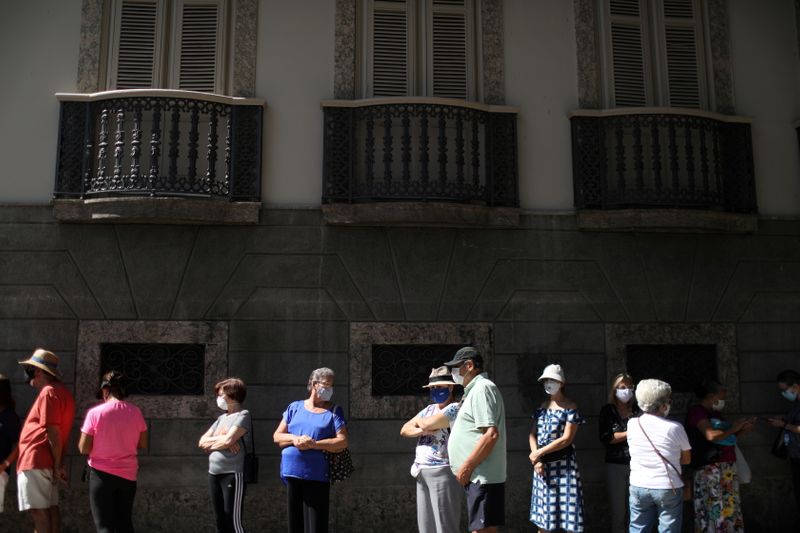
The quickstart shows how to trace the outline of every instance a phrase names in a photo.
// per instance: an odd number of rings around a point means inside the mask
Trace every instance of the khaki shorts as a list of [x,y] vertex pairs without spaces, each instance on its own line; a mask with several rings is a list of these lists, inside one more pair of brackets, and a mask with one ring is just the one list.
[[59,496],[57,483],[52,470],[48,469],[34,469],[32,470],[22,471],[17,474],[17,486],[19,509],[21,511],[26,511],[32,509],[46,509],[58,505]]

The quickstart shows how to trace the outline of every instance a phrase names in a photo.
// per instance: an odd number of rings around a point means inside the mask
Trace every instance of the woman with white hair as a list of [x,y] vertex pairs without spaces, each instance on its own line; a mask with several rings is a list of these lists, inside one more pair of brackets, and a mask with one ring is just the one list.
[[657,379],[644,379],[637,386],[635,396],[643,415],[630,421],[627,428],[627,439],[631,461],[629,506],[630,510],[630,532],[647,532],[657,525],[659,533],[680,533],[682,520],[682,494],[681,465],[690,463],[691,449],[688,438],[683,426],[677,422],[667,419],[671,406],[671,386]]
[[282,448],[280,474],[283,481],[287,486],[288,512],[288,528],[291,533],[327,533],[328,527],[330,483],[327,460],[323,452],[340,452],[348,446],[346,423],[342,409],[331,402],[335,377],[332,369],[323,367],[311,372],[308,382],[309,398],[291,403],[283,413],[282,419],[273,436],[274,442]]

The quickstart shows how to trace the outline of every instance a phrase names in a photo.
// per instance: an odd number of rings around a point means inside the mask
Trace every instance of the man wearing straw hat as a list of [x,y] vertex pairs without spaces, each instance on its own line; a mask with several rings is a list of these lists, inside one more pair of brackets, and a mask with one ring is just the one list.
[[60,517],[58,503],[58,481],[66,485],[67,475],[63,459],[75,413],[74,397],[62,382],[58,367],[58,356],[44,349],[36,349],[29,359],[20,362],[32,387],[39,389],[39,393],[30,409],[20,435],[17,477],[19,509],[29,513],[34,523],[34,530],[38,533],[57,533],[60,528]]

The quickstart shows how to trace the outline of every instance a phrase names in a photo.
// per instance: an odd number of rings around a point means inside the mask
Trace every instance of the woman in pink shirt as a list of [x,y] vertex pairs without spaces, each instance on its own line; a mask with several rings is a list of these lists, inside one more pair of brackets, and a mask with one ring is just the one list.
[[88,463],[90,467],[90,503],[97,531],[101,533],[133,533],[132,510],[135,494],[138,468],[137,449],[147,447],[147,426],[139,408],[123,400],[125,396],[121,372],[112,371],[104,374],[98,393],[98,399],[102,399],[103,403],[89,410],[82,427],[78,447],[81,454],[89,455]]

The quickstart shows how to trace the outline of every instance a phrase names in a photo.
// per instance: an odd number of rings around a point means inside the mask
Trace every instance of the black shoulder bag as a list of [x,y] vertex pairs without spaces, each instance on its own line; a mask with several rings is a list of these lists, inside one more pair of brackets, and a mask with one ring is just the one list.
[[243,443],[245,448],[244,467],[244,479],[246,484],[258,484],[259,468],[259,459],[255,452],[254,434],[254,430],[251,416],[251,427],[249,432],[251,436],[251,441],[252,449],[248,452],[243,438]]
[[[355,469],[349,450],[346,448],[340,452],[331,452],[325,451],[323,452],[328,462],[328,466],[329,480],[331,485],[344,480],[351,476]],[[333,414],[337,405],[333,404],[330,410]]]

